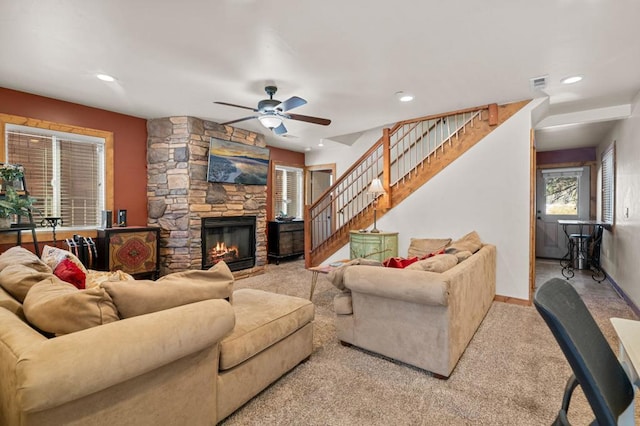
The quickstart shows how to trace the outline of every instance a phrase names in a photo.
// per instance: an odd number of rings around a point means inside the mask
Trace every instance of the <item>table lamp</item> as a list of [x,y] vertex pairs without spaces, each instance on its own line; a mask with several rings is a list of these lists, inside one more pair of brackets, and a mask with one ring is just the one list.
[[380,179],[375,177],[372,181],[367,191],[370,194],[374,196],[373,206],[374,210],[374,224],[373,229],[369,232],[373,233],[377,233],[381,232],[377,229],[376,223],[377,215],[377,201],[380,196],[385,194],[386,192],[384,188]]

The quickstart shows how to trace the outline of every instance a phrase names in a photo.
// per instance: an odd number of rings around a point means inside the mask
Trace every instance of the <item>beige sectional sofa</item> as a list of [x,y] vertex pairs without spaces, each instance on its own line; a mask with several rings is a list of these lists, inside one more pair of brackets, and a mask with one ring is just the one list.
[[[73,290],[53,276],[33,254],[22,248],[12,248],[0,256],[0,425],[212,425],[222,420],[312,353],[314,305],[308,300],[249,289],[232,291],[233,277],[224,263],[212,271],[188,271],[155,283],[138,281],[109,281],[87,290]],[[55,336],[32,325],[28,318],[36,318],[40,327],[62,330],[79,326],[77,319],[65,312],[68,318],[43,319],[59,303],[78,307],[85,296],[91,306],[74,310],[102,324]],[[21,285],[7,284],[18,275],[22,277]],[[210,280],[218,282],[216,289],[205,288]],[[118,318],[106,314],[115,307]],[[180,283],[190,281],[183,291]],[[199,293],[205,299],[194,302]],[[150,290],[154,297],[144,297]],[[138,296],[140,303],[131,303]]]
[[[496,265],[496,249],[494,245],[480,243],[480,247],[474,254],[458,251],[460,260],[456,260],[456,253],[437,256],[404,269],[385,268],[367,265],[353,265],[344,267],[340,283],[344,291],[335,297],[334,304],[337,320],[336,327],[339,340],[429,371],[441,378],[449,377],[490,307],[495,295]],[[430,265],[437,265],[446,271],[440,272],[428,271]]]

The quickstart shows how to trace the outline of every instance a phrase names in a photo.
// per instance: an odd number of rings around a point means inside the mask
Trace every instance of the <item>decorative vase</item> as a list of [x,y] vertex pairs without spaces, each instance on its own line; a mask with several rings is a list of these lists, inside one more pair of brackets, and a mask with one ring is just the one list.
[[0,229],[7,229],[11,227],[11,218],[9,217],[0,217]]

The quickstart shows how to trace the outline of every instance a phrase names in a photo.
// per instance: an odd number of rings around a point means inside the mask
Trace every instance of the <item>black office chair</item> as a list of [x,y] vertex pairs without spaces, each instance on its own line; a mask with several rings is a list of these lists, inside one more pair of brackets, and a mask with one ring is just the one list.
[[[576,385],[580,385],[596,417],[594,424],[601,425],[617,425],[620,416],[634,401],[634,392],[631,382],[598,326],[575,289],[565,280],[554,278],[544,283],[536,292],[534,298],[534,305],[551,330],[573,371],[572,375],[567,382],[564,393],[562,406],[553,425],[568,425],[567,414],[571,397]],[[633,407],[629,412],[633,423]]]

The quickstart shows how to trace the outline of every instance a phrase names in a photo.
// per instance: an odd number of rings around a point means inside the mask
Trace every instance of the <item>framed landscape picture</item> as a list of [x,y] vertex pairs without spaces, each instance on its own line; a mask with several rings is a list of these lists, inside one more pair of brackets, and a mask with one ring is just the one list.
[[217,183],[230,183],[250,185],[266,185],[269,166],[269,150],[265,148],[247,145],[240,143],[226,141],[215,138],[211,138],[210,143],[207,181]]

